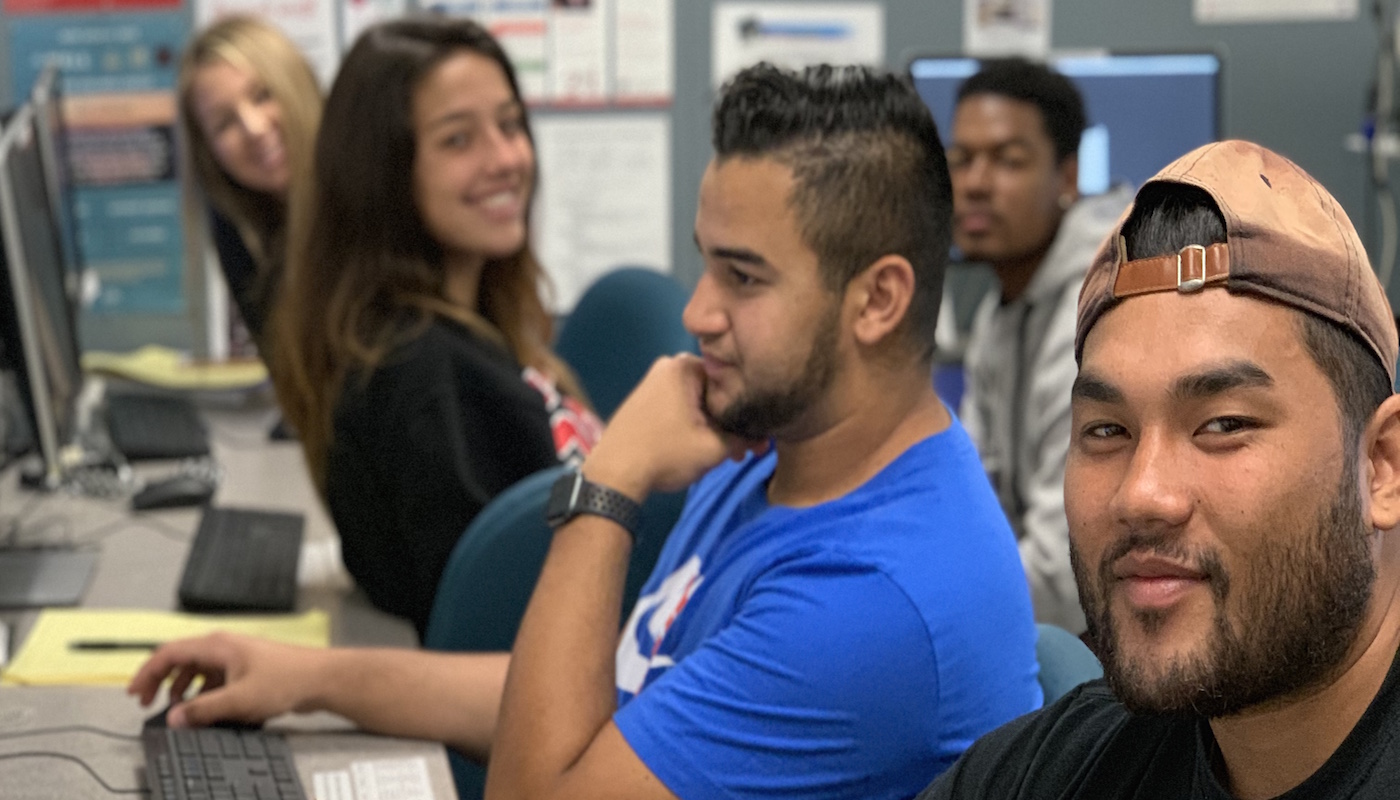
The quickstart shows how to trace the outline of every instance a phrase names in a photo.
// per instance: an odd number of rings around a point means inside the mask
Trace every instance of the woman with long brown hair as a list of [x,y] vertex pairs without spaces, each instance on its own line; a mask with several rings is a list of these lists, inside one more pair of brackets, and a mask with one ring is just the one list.
[[528,209],[536,181],[534,151],[526,111],[510,63],[490,33],[471,21],[426,17],[384,23],[364,33],[347,56],[327,101],[316,146],[314,179],[294,198],[288,273],[275,312],[275,382],[287,420],[299,431],[309,467],[339,529],[345,566],[378,607],[411,619],[422,634],[446,558],[468,523],[494,495],[526,475],[588,451],[601,429],[567,367],[549,350],[552,323],[539,293],[544,276],[529,246]]
[[219,20],[200,32],[186,47],[178,72],[177,89],[188,167],[210,208],[210,229],[223,272],[243,320],[260,345],[264,344],[263,330],[285,255],[288,198],[293,183],[306,180],[323,99],[311,67],[296,46],[274,26],[254,16],[235,15]]

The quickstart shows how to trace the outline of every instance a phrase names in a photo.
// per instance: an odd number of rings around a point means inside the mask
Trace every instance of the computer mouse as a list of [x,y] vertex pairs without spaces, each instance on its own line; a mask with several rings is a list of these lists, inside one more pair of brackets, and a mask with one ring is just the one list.
[[[259,723],[248,723],[231,720],[223,720],[206,727],[212,728],[239,731],[250,731],[261,730],[263,726]],[[163,728],[168,727],[167,719],[171,706],[167,706],[143,721],[142,729]]]
[[268,437],[269,441],[280,442],[292,442],[298,439],[296,432],[283,417],[279,417],[277,421],[270,429],[268,433]]
[[131,506],[133,510],[149,510],[204,505],[211,500],[216,488],[215,482],[206,477],[187,475],[179,475],[149,483],[145,487],[131,497]]

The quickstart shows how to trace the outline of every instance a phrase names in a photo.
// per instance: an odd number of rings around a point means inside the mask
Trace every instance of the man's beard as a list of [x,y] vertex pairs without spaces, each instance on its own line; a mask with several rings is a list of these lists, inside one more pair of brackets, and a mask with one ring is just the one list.
[[[1132,533],[1105,554],[1094,576],[1071,544],[1071,556],[1092,641],[1113,691],[1129,710],[1140,713],[1188,713],[1210,718],[1227,716],[1323,683],[1340,667],[1364,622],[1376,576],[1357,481],[1355,457],[1348,458],[1331,506],[1318,511],[1314,529],[1299,542],[1283,530],[1258,530],[1266,538],[1256,558],[1235,568],[1249,580],[1234,582],[1215,551],[1190,553],[1173,541],[1173,534]],[[1114,583],[1113,563],[1132,551],[1146,551],[1191,564],[1207,576],[1216,605],[1211,634],[1200,651],[1157,668],[1122,650],[1107,593]],[[1167,612],[1133,612],[1138,625],[1150,634],[1166,621]],[[1239,597],[1240,617],[1232,621],[1226,610],[1232,589],[1247,592]]]
[[790,425],[812,406],[830,387],[836,376],[836,347],[838,339],[840,304],[834,302],[818,324],[809,355],[799,375],[785,387],[770,389],[759,388],[747,390],[716,415],[710,410],[707,386],[701,405],[706,417],[715,428],[740,439],[754,441],[766,439]]

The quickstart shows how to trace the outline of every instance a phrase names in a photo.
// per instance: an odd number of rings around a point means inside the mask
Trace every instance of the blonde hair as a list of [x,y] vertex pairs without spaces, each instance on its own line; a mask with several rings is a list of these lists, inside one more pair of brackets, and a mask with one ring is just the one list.
[[258,78],[279,107],[283,139],[291,169],[291,186],[304,183],[310,176],[315,137],[322,110],[322,95],[315,76],[301,52],[280,30],[258,17],[234,14],[210,25],[188,44],[181,60],[177,85],[187,165],[212,207],[231,221],[254,256],[261,274],[281,262],[287,202],[236,183],[218,163],[193,107],[193,85],[200,68],[223,62]]
[[323,493],[335,409],[346,380],[357,374],[365,380],[395,345],[423,331],[435,316],[451,318],[510,352],[519,364],[531,366],[552,377],[566,393],[586,402],[580,386],[564,362],[550,351],[551,319],[540,296],[547,279],[528,244],[509,256],[487,260],[481,273],[477,308],[455,306],[444,297],[443,250],[423,224],[412,190],[416,144],[410,112],[413,94],[424,78],[447,58],[465,52],[486,56],[499,64],[517,101],[521,98],[513,71],[502,49],[484,28],[466,19],[419,17],[382,23],[365,31],[345,58],[325,105],[325,121],[317,137],[313,178],[292,185],[287,272],[270,322],[276,351],[274,383],[285,417],[298,431],[313,479]]

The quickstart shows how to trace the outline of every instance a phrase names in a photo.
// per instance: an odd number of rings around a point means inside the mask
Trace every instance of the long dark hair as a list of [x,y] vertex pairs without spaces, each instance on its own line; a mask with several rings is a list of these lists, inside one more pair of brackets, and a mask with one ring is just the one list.
[[519,252],[484,263],[475,310],[452,305],[444,296],[443,248],[425,227],[416,205],[412,180],[416,140],[411,111],[414,93],[430,73],[450,57],[469,51],[498,63],[516,100],[522,99],[515,74],[502,48],[486,30],[471,20],[426,16],[381,23],[362,34],[343,62],[325,106],[315,154],[315,180],[293,190],[288,272],[273,320],[277,349],[274,380],[285,415],[299,431],[313,477],[324,490],[325,461],[331,438],[335,406],[348,374],[372,370],[401,337],[415,335],[415,328],[403,326],[405,317],[417,317],[420,331],[433,314],[449,317],[507,348],[518,361],[552,375],[569,394],[580,394],[570,371],[550,351],[551,321],[540,295],[544,274],[527,241]]

